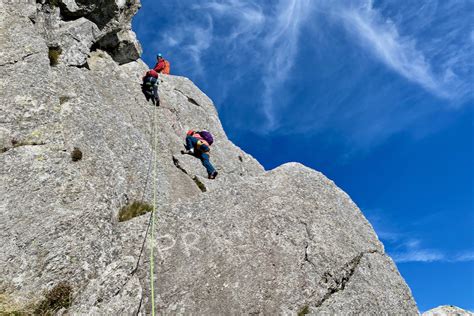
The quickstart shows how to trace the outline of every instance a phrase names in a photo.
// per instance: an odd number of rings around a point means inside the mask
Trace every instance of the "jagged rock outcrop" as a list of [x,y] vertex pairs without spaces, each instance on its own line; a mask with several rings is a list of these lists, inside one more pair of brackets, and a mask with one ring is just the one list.
[[422,316],[470,316],[474,315],[474,313],[465,310],[455,306],[449,305],[443,305],[445,306],[440,306],[430,310],[423,313]]
[[73,0],[37,0],[36,3],[28,2],[15,5],[7,2],[4,6],[6,10],[16,10],[30,19],[34,24],[36,29],[44,38],[48,47],[57,55],[57,63],[75,66],[85,66],[87,58],[91,50],[101,49],[108,51],[115,61],[121,64],[137,60],[141,54],[141,47],[134,33],[131,29],[131,19],[140,6],[140,2],[136,0],[107,0],[95,1]]
[[[347,195],[320,173],[293,162],[266,173],[258,162],[227,139],[212,101],[185,77],[160,76],[161,107],[157,108],[144,100],[139,84],[147,65],[140,60],[119,64],[132,55],[111,50],[101,51],[98,43],[109,35],[122,32],[139,4],[134,1],[62,1],[23,6],[0,2],[0,60],[0,197],[0,312],[32,311],[59,282],[67,282],[72,288],[72,304],[54,311],[75,314],[144,314],[150,311],[149,243],[141,252],[150,217],[143,214],[123,223],[118,221],[118,212],[132,201],[152,202],[156,193],[157,208],[155,229],[149,231],[148,237],[153,234],[155,293],[156,306],[161,314],[294,314],[304,311],[312,313],[414,314],[418,312],[410,292],[370,225]],[[179,155],[188,128],[203,128],[212,131],[216,138],[211,157],[220,174],[216,180],[208,180],[201,163],[189,155]],[[61,47],[60,61],[52,66],[51,43]],[[107,14],[97,8],[107,4],[114,9]],[[80,158],[71,159],[72,151],[80,153]],[[75,44],[67,44],[69,37],[78,39]],[[38,22],[41,15],[52,24]],[[54,34],[57,22],[62,32]]]

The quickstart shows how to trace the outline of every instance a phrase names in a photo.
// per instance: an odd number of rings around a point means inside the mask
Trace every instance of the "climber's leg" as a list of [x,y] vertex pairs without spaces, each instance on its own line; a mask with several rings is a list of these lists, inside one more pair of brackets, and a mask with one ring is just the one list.
[[200,154],[200,158],[203,165],[205,167],[208,174],[208,176],[210,179],[214,179],[217,174],[217,173],[214,168],[210,161],[210,157],[208,153],[201,152],[203,153]]
[[156,104],[156,106],[159,106],[160,104],[160,100],[158,92],[158,86],[156,83],[153,87],[153,94],[154,100]]
[[144,95],[147,101],[151,100],[150,99],[150,97],[148,93],[145,85],[143,83],[142,85],[142,92]]
[[198,139],[192,136],[188,135],[187,137],[186,135],[186,147],[185,145],[186,150],[189,150],[194,149],[198,141]]
[[198,141],[198,139],[192,136],[188,135],[186,138],[185,151],[181,151],[181,154],[189,154],[194,155],[194,148],[195,148]]

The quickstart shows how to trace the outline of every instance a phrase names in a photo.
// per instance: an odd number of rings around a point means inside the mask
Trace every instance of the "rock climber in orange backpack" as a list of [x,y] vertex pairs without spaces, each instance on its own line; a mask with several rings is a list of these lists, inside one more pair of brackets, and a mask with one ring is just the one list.
[[161,53],[160,52],[157,56],[157,62],[154,68],[154,71],[158,72],[156,73],[169,74],[170,72],[170,63],[166,60],[163,58]]
[[161,73],[164,74],[165,74],[169,75],[170,73],[170,65],[169,61],[165,59],[164,61],[165,65],[165,66]]
[[185,146],[186,150],[181,151],[181,154],[189,154],[194,156],[200,159],[208,174],[208,179],[215,179],[218,174],[210,162],[210,147],[213,142],[213,137],[211,133],[205,130],[199,131],[189,130],[186,135],[186,144]]

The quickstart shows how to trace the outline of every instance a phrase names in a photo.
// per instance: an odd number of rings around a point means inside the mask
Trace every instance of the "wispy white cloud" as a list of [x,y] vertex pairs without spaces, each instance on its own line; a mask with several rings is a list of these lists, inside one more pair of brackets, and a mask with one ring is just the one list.
[[[453,57],[443,63],[445,65],[438,72],[434,72],[433,61],[427,57],[429,52],[418,47],[417,38],[411,34],[401,35],[397,24],[391,19],[385,16],[375,8],[372,0],[363,0],[357,5],[342,9],[339,15],[344,23],[348,32],[353,35],[360,44],[371,52],[382,62],[405,78],[420,85],[438,96],[443,98],[454,99],[469,93],[469,86],[459,78],[450,64],[455,63],[460,54],[456,51]],[[421,23],[427,23],[426,18],[419,17]],[[445,46],[439,42],[434,45]],[[450,47],[444,47],[449,51]],[[430,46],[425,49],[430,50]]]
[[[154,62],[156,53],[160,52],[171,61],[172,72],[176,74],[199,77],[197,76],[203,76],[205,66],[202,61],[202,57],[206,54],[213,44],[216,36],[214,26],[214,20],[210,12],[203,11],[199,13],[199,19],[192,18],[188,15],[181,14],[183,10],[182,6],[186,6],[190,12],[193,12],[192,5],[186,1],[179,1],[171,3],[164,2],[159,5],[147,5],[144,0],[142,10],[146,10],[148,14],[139,13],[139,19],[134,19],[134,27],[139,35],[146,38],[146,42],[142,43],[146,49],[143,57]],[[157,16],[162,18],[164,11],[169,16],[174,16],[170,19],[170,23],[164,24],[157,28],[156,23]],[[176,73],[176,65],[179,60],[180,68],[180,73]]]
[[189,57],[189,59],[193,61],[194,64],[193,71],[199,75],[202,75],[204,69],[203,65],[201,61],[202,56],[211,45],[214,36],[213,31],[213,19],[208,15],[206,16],[207,24],[205,27],[199,27],[193,26],[186,28],[186,31],[192,34],[192,41],[182,47],[184,51]]
[[[373,148],[391,136],[408,130],[425,135],[437,127],[425,118],[447,107],[468,104],[473,92],[471,80],[474,70],[472,28],[459,27],[459,9],[454,0],[443,2],[428,0],[424,4],[414,3],[407,5],[384,1],[356,0],[279,0],[268,2],[253,0],[206,0],[195,2],[188,0],[179,0],[145,8],[166,13],[166,21],[160,29],[150,30],[148,21],[140,23],[142,31],[154,35],[150,51],[159,51],[170,56],[174,73],[189,76],[215,100],[219,108],[227,104],[234,105],[235,109],[223,111],[229,117],[240,117],[227,122],[235,129],[243,128],[258,133],[319,135],[326,132],[343,141],[348,156]],[[302,104],[295,106],[291,103],[300,99],[294,90],[288,90],[288,85],[295,87],[299,83],[304,87]],[[304,68],[305,63],[312,64],[316,72],[314,78],[310,78]],[[426,91],[440,98],[431,103],[426,96]],[[335,66],[331,54],[342,60]],[[325,76],[318,73],[319,67],[327,70]],[[386,68],[391,69],[395,76],[387,76]],[[296,73],[304,74],[304,78],[295,78]],[[313,79],[316,92],[310,91]],[[307,55],[312,50],[314,59]],[[414,85],[404,84],[405,79]],[[461,36],[464,29],[470,29]],[[367,78],[374,74],[379,77]]]
[[382,241],[389,243],[389,253],[395,262],[399,263],[414,262],[446,262],[450,263],[474,261],[474,251],[463,251],[459,252],[429,248],[424,247],[422,240],[410,237],[409,234],[397,233],[389,232],[389,233],[381,231],[382,232],[377,232]]
[[[223,68],[227,63],[236,65],[246,63],[247,67],[235,68],[233,73],[228,75],[225,82],[221,82],[223,87],[218,91],[222,93],[228,89],[224,86],[229,86],[245,72],[264,60],[267,56],[258,53],[260,37],[265,35],[272,26],[268,21],[262,5],[258,1],[248,0],[210,0],[200,1],[196,3],[189,0],[182,0],[175,3],[165,3],[165,7],[158,7],[161,11],[166,11],[168,16],[174,16],[165,27],[155,30],[155,35],[151,45],[153,51],[168,52],[171,59],[179,63],[179,73],[197,80],[212,82],[215,78],[206,77],[206,68],[213,67],[218,64]],[[145,22],[141,22],[138,27],[143,29],[143,33],[149,33],[146,27],[153,24],[149,19]],[[213,63],[209,56],[220,59],[218,63]],[[154,5],[151,10],[158,10]],[[249,60],[249,56],[256,57]]]
[[444,262],[451,263],[466,262],[470,262],[474,261],[474,252],[470,251],[465,252],[457,253],[451,255],[439,250],[433,249],[421,249],[417,248],[401,252],[395,252],[391,254],[393,259],[398,263],[413,262]]
[[237,40],[246,42],[259,34],[262,30],[266,19],[261,6],[256,3],[238,0],[229,0],[224,2],[211,1],[193,5],[193,8],[199,10],[207,10],[212,12],[214,17],[228,19],[228,22],[233,24],[229,32],[226,32],[224,40],[230,42]]
[[474,251],[465,251],[467,252],[460,253],[455,256],[453,260],[456,262],[467,262],[474,261]]
[[397,253],[392,254],[393,260],[398,263],[413,262],[426,262],[445,261],[445,254],[435,250],[419,249],[416,250],[410,250],[405,252]]
[[427,247],[423,244],[427,243],[419,238],[413,237],[417,233],[411,232],[404,232],[401,228],[396,228],[391,225],[386,223],[386,219],[380,214],[385,214],[384,210],[376,209],[371,209],[365,211],[379,238],[385,244],[386,250],[393,260],[398,263],[419,262],[423,262],[427,263],[434,262],[444,262],[448,263],[467,262],[474,261],[474,250],[457,251]]
[[433,91],[438,91],[438,84],[434,78],[429,64],[422,53],[416,49],[416,43],[414,39],[400,36],[396,26],[390,19],[384,19],[377,11],[373,9],[372,2],[369,1],[360,7],[343,12],[343,17],[348,30],[358,37],[364,45],[386,64],[410,80],[414,81]]
[[391,253],[392,257],[395,261],[399,263],[408,262],[426,262],[443,261],[447,258],[444,253],[438,250],[434,249],[429,249],[423,248],[421,240],[411,238],[405,239],[406,237],[398,240],[395,247],[396,250]]
[[266,131],[272,131],[278,127],[278,119],[281,115],[277,116],[279,109],[279,100],[284,94],[282,84],[287,80],[291,79],[289,74],[294,65],[299,47],[300,40],[299,35],[301,27],[310,12],[311,0],[291,0],[289,1],[281,1],[277,9],[277,13],[274,19],[272,30],[264,40],[264,46],[266,50],[266,57],[264,61],[266,65],[263,77],[264,81],[263,104],[263,109],[268,123],[264,127]]
[[[284,104],[281,99],[281,86],[289,79],[291,70],[294,65],[300,44],[300,30],[306,19],[311,13],[312,0],[281,0],[271,5],[252,0],[206,0],[190,5],[186,13],[196,18],[176,18],[173,25],[159,32],[160,36],[156,39],[154,47],[158,49],[159,45],[172,48],[180,47],[180,52],[175,52],[174,57],[179,59],[181,68],[185,70],[189,76],[210,80],[203,75],[205,62],[210,62],[204,58],[208,52],[222,57],[221,64],[227,63],[244,66],[233,69],[233,73],[226,80],[226,85],[231,85],[244,75],[250,70],[255,69],[260,73],[260,79],[256,84],[261,86],[261,99],[254,101],[260,104],[259,109],[264,118],[264,124],[260,124],[258,131],[264,133],[278,128],[281,117],[281,110]],[[183,1],[179,4],[184,5],[187,1]]]
[[[350,51],[342,58],[360,58],[345,64],[350,67],[341,68],[336,76],[330,78],[336,87],[343,86],[347,91],[341,90],[341,94],[324,96],[325,90],[306,111],[315,115],[299,116],[297,124],[290,120],[282,129],[285,133],[302,134],[324,132],[330,130],[340,131],[351,150],[347,150],[345,155],[349,158],[356,154],[367,151],[385,141],[393,135],[403,132],[410,131],[413,137],[419,138],[427,135],[443,126],[444,122],[432,123],[427,118],[442,111],[470,104],[474,96],[472,81],[474,73],[474,44],[469,38],[472,27],[466,26],[467,13],[459,1],[450,1],[441,2],[429,0],[422,4],[418,3],[402,4],[398,2],[379,1],[361,0],[342,1],[336,0],[322,0],[315,2],[311,21],[317,24],[318,16],[324,18],[324,23],[336,26],[330,30],[341,28],[356,54]],[[389,81],[387,76],[380,78],[380,70],[389,68],[402,79]],[[313,45],[315,52],[328,46],[321,40]],[[436,101],[428,104],[425,91],[435,96]],[[369,64],[373,72],[357,71]],[[399,89],[403,79],[413,83],[412,87],[404,85]],[[319,35],[315,39],[327,37],[326,42],[330,41],[331,34]],[[365,80],[370,85],[377,81],[381,83],[376,88],[364,84]],[[324,34],[327,28],[318,25],[317,30]],[[379,78],[369,78],[373,73]],[[361,67],[354,66],[357,62]]]

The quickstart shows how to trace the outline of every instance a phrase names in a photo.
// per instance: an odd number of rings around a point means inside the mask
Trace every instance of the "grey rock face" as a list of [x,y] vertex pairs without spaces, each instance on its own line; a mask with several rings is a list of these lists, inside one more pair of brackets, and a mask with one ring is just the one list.
[[474,313],[465,310],[455,306],[449,305],[443,305],[445,306],[440,306],[430,310],[423,313],[422,316],[470,316],[474,315]]
[[98,36],[99,31],[96,25],[92,22],[83,17],[70,22],[62,22],[57,34],[58,42],[57,47],[61,48],[62,52],[60,55],[59,61],[71,66],[80,66],[86,63],[91,47]]
[[122,31],[111,33],[109,33],[100,39],[97,44],[99,48],[106,50],[113,56],[114,60],[120,64],[124,64],[139,59],[142,52],[142,50],[137,40],[134,32],[130,30],[122,30]]
[[27,3],[28,10],[25,10],[23,3],[15,4],[15,2],[5,4],[10,10],[14,10],[17,15],[24,15],[34,22],[38,33],[42,35],[46,41],[47,46],[60,49],[62,53],[59,62],[67,65],[78,66],[83,66],[91,50],[99,48],[108,52],[117,62],[121,64],[137,60],[142,52],[141,47],[134,33],[131,29],[131,19],[140,6],[139,0],[110,0],[96,1],[64,0],[50,1],[42,0],[34,7]]
[[298,164],[291,162],[267,173],[210,191],[202,199],[161,208],[157,213],[156,244],[157,267],[155,276],[158,295],[158,309],[164,313],[231,314],[296,314],[300,311],[306,309],[313,314],[381,314],[389,312],[395,314],[417,314],[416,306],[405,283],[400,276],[393,262],[385,255],[382,247],[371,227],[347,195],[321,174]]
[[[32,5],[21,10],[14,4],[0,3],[0,197],[0,313],[23,311],[43,298],[46,291],[65,280],[72,286],[74,294],[68,313],[99,315],[145,313],[150,312],[150,249],[155,250],[155,300],[160,314],[219,314],[270,313],[293,314],[305,309],[312,313],[417,314],[417,309],[409,290],[369,224],[348,196],[323,175],[298,164],[287,164],[268,172],[254,159],[228,140],[212,101],[187,78],[160,75],[161,107],[155,107],[145,101],[140,88],[141,77],[148,68],[140,59],[121,65],[106,51],[87,52],[87,47],[104,37],[93,32],[114,28],[112,21],[129,21],[133,6],[127,12],[127,2],[117,1],[109,5],[126,8],[104,25],[98,25],[92,17],[99,2],[63,1],[59,8],[45,9],[45,4]],[[209,130],[216,136],[210,159],[220,173],[216,180],[208,180],[204,168],[195,157],[180,154],[186,131],[192,128]],[[118,222],[118,213],[122,207],[135,200],[151,203],[155,198],[157,207],[155,229],[148,232],[149,241],[140,255],[150,216],[142,215],[125,222]],[[59,64],[51,67],[47,49],[55,41],[64,48]],[[41,13],[62,31],[51,37],[39,26]],[[82,152],[82,160],[73,161],[70,154],[76,147]],[[88,68],[70,67],[81,63],[85,56]],[[64,15],[71,17],[82,16],[65,22]],[[67,44],[77,36],[77,44]]]

